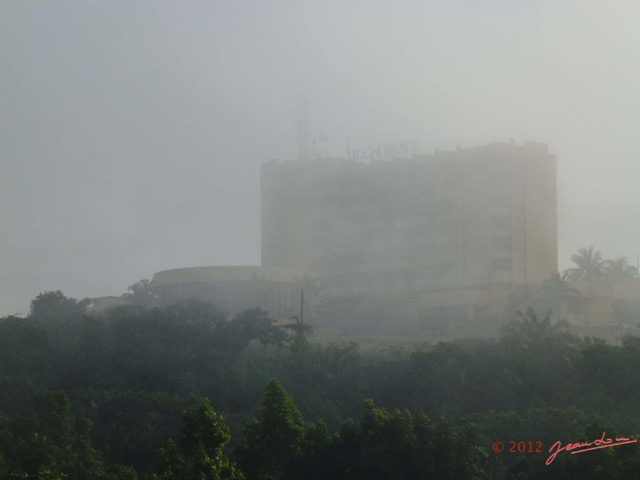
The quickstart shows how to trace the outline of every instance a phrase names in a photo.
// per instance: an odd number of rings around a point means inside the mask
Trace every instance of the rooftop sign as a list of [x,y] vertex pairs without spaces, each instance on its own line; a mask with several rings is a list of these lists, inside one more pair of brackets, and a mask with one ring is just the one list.
[[352,160],[367,159],[372,160],[390,160],[397,157],[413,157],[417,152],[416,140],[410,140],[402,142],[387,144],[370,147],[359,148],[348,151],[348,158]]

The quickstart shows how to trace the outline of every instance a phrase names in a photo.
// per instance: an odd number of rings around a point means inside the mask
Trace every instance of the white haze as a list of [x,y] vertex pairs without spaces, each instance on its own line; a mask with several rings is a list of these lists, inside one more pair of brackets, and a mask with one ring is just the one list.
[[271,158],[293,158],[297,149],[293,103],[304,96],[309,99],[311,137],[326,134],[329,155],[345,156],[347,136],[354,147],[417,139],[421,153],[507,140],[544,142],[558,158],[560,268],[569,267],[568,256],[582,246],[594,245],[608,257],[624,255],[634,264],[640,249],[640,134],[640,7],[633,2],[535,1],[240,1],[50,1],[4,0],[0,5],[0,315],[27,312],[30,299],[42,291],[58,289],[75,298],[122,294],[130,284],[163,269],[202,265],[258,264],[260,260],[259,164]]

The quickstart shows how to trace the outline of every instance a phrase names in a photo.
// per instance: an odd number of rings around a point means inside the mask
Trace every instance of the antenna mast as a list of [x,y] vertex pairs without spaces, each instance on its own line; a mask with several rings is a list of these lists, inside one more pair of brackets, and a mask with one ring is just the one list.
[[295,111],[296,119],[298,160],[307,160],[309,157],[308,147],[309,133],[309,103],[307,98],[303,97],[296,102],[296,107]]
[[304,321],[303,322],[304,304],[304,291],[302,288],[301,292],[300,301],[300,325],[303,325]]

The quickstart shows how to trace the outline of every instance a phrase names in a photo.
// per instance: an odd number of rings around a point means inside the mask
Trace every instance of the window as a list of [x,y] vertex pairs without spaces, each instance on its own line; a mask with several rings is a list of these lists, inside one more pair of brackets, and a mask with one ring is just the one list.
[[396,271],[395,278],[398,280],[409,282],[415,280],[415,272],[411,269],[409,268],[405,268],[407,269],[400,269]]
[[437,250],[437,254],[440,256],[452,255],[456,255],[458,252],[458,245],[454,242],[449,242],[438,245]]
[[430,280],[435,277],[435,267],[431,266],[423,266],[416,269],[416,278]]
[[511,227],[512,223],[512,220],[510,216],[493,216],[490,221],[490,225],[495,228]]
[[520,260],[516,259],[514,262],[514,279],[517,281],[524,281],[526,278],[526,264],[524,260]]
[[510,193],[502,193],[500,194],[493,194],[491,200],[491,204],[495,206],[506,207],[506,206],[511,207],[512,203],[512,197]]
[[492,245],[494,248],[503,249],[511,249],[513,245],[513,241],[512,237],[493,237],[492,240]]
[[494,271],[512,271],[512,258],[494,258],[491,262],[491,269]]
[[456,223],[450,222],[442,222],[438,224],[438,232],[443,234],[446,235],[456,235],[458,232],[458,226]]
[[524,237],[525,235],[525,222],[523,218],[515,218],[514,221],[514,232],[516,237]]
[[454,202],[448,201],[442,201],[444,202],[439,202],[436,207],[437,212],[441,215],[446,215],[453,214],[456,210],[456,205]]
[[438,272],[439,276],[444,277],[449,277],[453,276],[456,272],[456,265],[454,264],[442,264],[438,266]]

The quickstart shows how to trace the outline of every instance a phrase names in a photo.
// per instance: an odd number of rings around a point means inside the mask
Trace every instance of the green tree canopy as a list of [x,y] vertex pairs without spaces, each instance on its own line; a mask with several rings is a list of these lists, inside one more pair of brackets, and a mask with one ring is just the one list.
[[259,420],[253,419],[246,427],[242,438],[236,449],[236,456],[240,465],[250,478],[263,479],[272,479],[281,478],[288,466],[294,462],[300,453],[304,434],[304,427],[301,415],[288,394],[276,380],[272,378],[265,389],[262,407]]
[[208,399],[203,398],[198,406],[186,411],[183,421],[182,438],[177,445],[172,439],[160,453],[160,479],[165,480],[181,480],[186,479],[209,480],[237,480],[245,478],[231,463],[222,449],[230,438],[230,432],[223,417],[214,410]]
[[31,302],[30,309],[30,315],[34,318],[49,320],[54,319],[67,319],[68,317],[79,316],[86,312],[86,307],[91,303],[90,299],[85,299],[79,302],[75,299],[66,297],[59,289],[55,291],[48,291],[40,294]]

